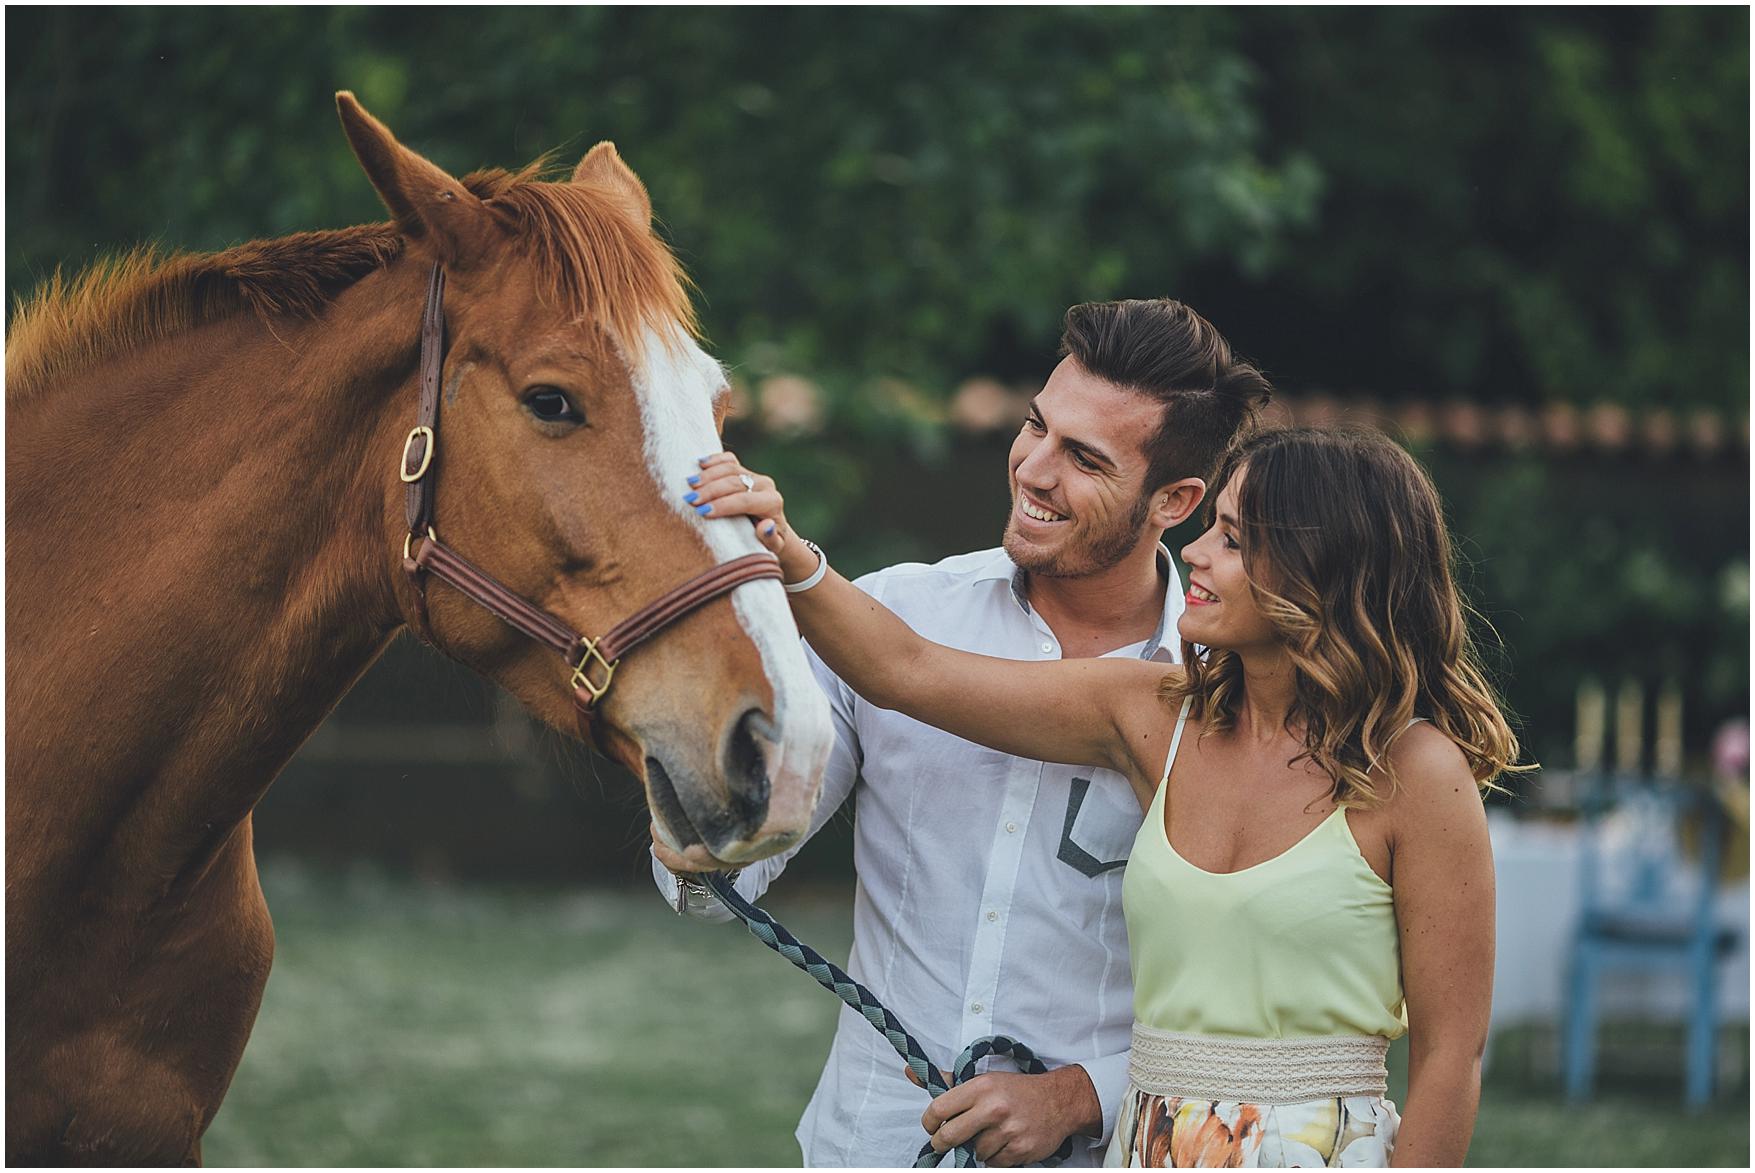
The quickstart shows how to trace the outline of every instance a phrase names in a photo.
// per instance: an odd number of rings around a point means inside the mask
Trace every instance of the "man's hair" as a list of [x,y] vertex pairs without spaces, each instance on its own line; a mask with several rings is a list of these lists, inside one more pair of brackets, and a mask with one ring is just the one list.
[[1272,384],[1255,365],[1235,355],[1226,339],[1205,319],[1178,300],[1154,299],[1083,303],[1068,309],[1059,354],[1072,357],[1086,372],[1122,388],[1157,400],[1165,407],[1160,427],[1146,446],[1149,463],[1143,491],[1149,492],[1163,485],[1192,476],[1210,483],[1222,459],[1233,443],[1253,429],[1258,409],[1270,399]]

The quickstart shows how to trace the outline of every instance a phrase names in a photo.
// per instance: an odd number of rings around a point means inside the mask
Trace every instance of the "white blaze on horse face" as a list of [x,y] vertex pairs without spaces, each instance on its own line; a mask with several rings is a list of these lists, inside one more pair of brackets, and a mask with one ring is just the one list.
[[[687,478],[700,472],[699,459],[723,449],[712,415],[715,397],[726,384],[722,367],[678,329],[668,338],[649,330],[642,346],[643,362],[633,368],[633,383],[640,402],[645,430],[645,456],[660,493],[701,532],[712,555],[721,562],[763,550],[748,519],[702,519],[683,499]],[[762,580],[737,587],[730,597],[737,618],[759,653],[776,704],[772,716],[781,738],[778,752],[771,758],[769,823],[805,829],[813,810],[834,735],[829,707],[810,669],[782,587],[776,580]]]

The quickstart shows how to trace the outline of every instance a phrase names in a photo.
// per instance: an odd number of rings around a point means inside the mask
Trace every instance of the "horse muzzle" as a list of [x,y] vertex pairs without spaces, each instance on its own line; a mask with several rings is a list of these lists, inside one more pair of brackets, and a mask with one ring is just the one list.
[[649,751],[645,759],[647,795],[661,839],[679,853],[698,846],[719,862],[736,866],[765,858],[794,845],[807,831],[818,779],[780,775],[779,782],[789,790],[803,786],[813,789],[807,802],[788,792],[775,802],[775,775],[781,755],[780,732],[765,712],[751,707],[733,721],[720,741],[713,763],[691,764],[685,755]]

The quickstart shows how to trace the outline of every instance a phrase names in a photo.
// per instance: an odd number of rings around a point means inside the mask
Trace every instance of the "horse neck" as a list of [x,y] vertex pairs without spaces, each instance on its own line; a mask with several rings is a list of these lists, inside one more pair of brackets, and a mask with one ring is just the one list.
[[70,812],[90,812],[85,847],[168,876],[224,843],[284,763],[384,647],[402,622],[392,582],[398,561],[390,492],[398,437],[413,412],[412,379],[421,285],[405,262],[361,281],[316,320],[268,323],[240,313],[75,376],[12,414],[8,451],[9,731],[18,750],[9,755],[8,820],[27,844],[34,824],[53,823],[52,837],[68,840]]

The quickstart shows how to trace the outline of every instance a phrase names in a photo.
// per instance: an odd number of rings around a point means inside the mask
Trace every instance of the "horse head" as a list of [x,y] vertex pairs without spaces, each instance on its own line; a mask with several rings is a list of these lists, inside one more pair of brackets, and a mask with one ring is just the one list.
[[[681,499],[699,458],[716,451],[729,392],[723,370],[697,343],[689,299],[676,260],[654,232],[646,188],[608,142],[596,145],[565,182],[542,182],[530,171],[489,181],[458,180],[400,142],[345,92],[336,97],[341,120],[357,157],[404,236],[404,263],[443,266],[445,338],[440,431],[429,470],[437,485],[434,522],[441,539],[523,597],[582,632],[600,634],[673,587],[726,561],[761,550],[749,525],[702,519]],[[589,736],[643,781],[659,834],[678,850],[697,844],[730,865],[784,850],[806,833],[833,735],[826,702],[812,677],[778,581],[747,582],[663,629],[615,668],[614,685],[590,711]],[[446,653],[496,681],[552,726],[571,729],[576,718],[567,664],[452,590],[399,586],[404,621]],[[390,557],[406,548],[402,489],[385,456]]]

